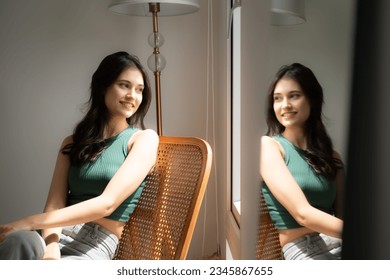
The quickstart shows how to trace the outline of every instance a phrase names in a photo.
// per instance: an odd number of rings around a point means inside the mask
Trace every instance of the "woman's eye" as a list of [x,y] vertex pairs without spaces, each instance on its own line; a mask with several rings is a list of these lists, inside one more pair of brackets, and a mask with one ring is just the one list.
[[297,99],[297,97],[298,99],[300,95],[297,93],[293,93],[292,95],[291,93],[291,98]]

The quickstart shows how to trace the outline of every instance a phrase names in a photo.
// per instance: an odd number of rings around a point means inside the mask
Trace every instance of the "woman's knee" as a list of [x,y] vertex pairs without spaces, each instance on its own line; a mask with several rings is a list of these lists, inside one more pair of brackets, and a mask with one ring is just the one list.
[[0,243],[0,259],[18,260],[33,260],[42,259],[44,255],[45,249],[45,245],[43,240],[41,236],[37,232],[33,231],[20,231],[9,234],[4,241]]

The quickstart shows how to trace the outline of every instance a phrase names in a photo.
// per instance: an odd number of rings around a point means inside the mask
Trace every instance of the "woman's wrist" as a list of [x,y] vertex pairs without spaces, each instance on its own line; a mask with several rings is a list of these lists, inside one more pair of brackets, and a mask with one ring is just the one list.
[[53,243],[58,244],[59,242],[59,238],[58,234],[54,233],[50,234],[44,238],[44,239],[46,246],[47,246]]
[[59,245],[57,242],[52,242],[46,245],[45,253],[43,259],[44,260],[57,260],[61,258],[61,255]]

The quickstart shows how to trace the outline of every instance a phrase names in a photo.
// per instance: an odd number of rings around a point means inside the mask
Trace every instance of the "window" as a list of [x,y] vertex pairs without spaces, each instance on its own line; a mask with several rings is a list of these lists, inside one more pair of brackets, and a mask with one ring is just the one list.
[[234,217],[239,225],[240,219],[241,207],[240,203],[241,199],[240,195],[241,186],[240,188],[241,180],[241,155],[240,157],[241,145],[241,48],[240,50],[241,42],[240,30],[241,16],[240,1],[232,0],[232,6],[231,21],[232,19],[231,30],[231,84],[232,82],[231,91],[231,144],[232,142],[231,163],[231,207]]

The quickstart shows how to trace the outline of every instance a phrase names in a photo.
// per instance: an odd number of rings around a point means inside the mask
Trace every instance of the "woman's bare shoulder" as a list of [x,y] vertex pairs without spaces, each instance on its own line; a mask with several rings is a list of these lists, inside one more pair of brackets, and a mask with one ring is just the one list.
[[276,141],[273,137],[266,135],[265,135],[261,137],[261,143],[264,144],[262,143],[266,144],[271,143],[275,143]]
[[284,150],[282,146],[279,141],[278,142],[275,138],[266,135],[261,137],[261,149],[264,149],[278,151],[284,156]]
[[333,150],[333,157],[337,159],[342,160],[341,156],[337,151]]
[[150,129],[144,129],[146,130],[141,130],[136,133],[135,136],[137,136],[137,138],[141,138],[145,140],[156,142],[157,141],[158,143],[159,139],[159,138],[157,134],[154,130]]
[[129,140],[128,147],[129,145],[129,148],[135,144],[136,143],[143,143],[144,145],[148,145],[151,149],[153,146],[157,146],[159,143],[159,137],[157,133],[154,130],[150,129],[146,129],[144,130],[140,130],[135,133]]
[[63,147],[72,143],[73,141],[73,135],[69,135],[65,137],[62,142],[61,147]]

